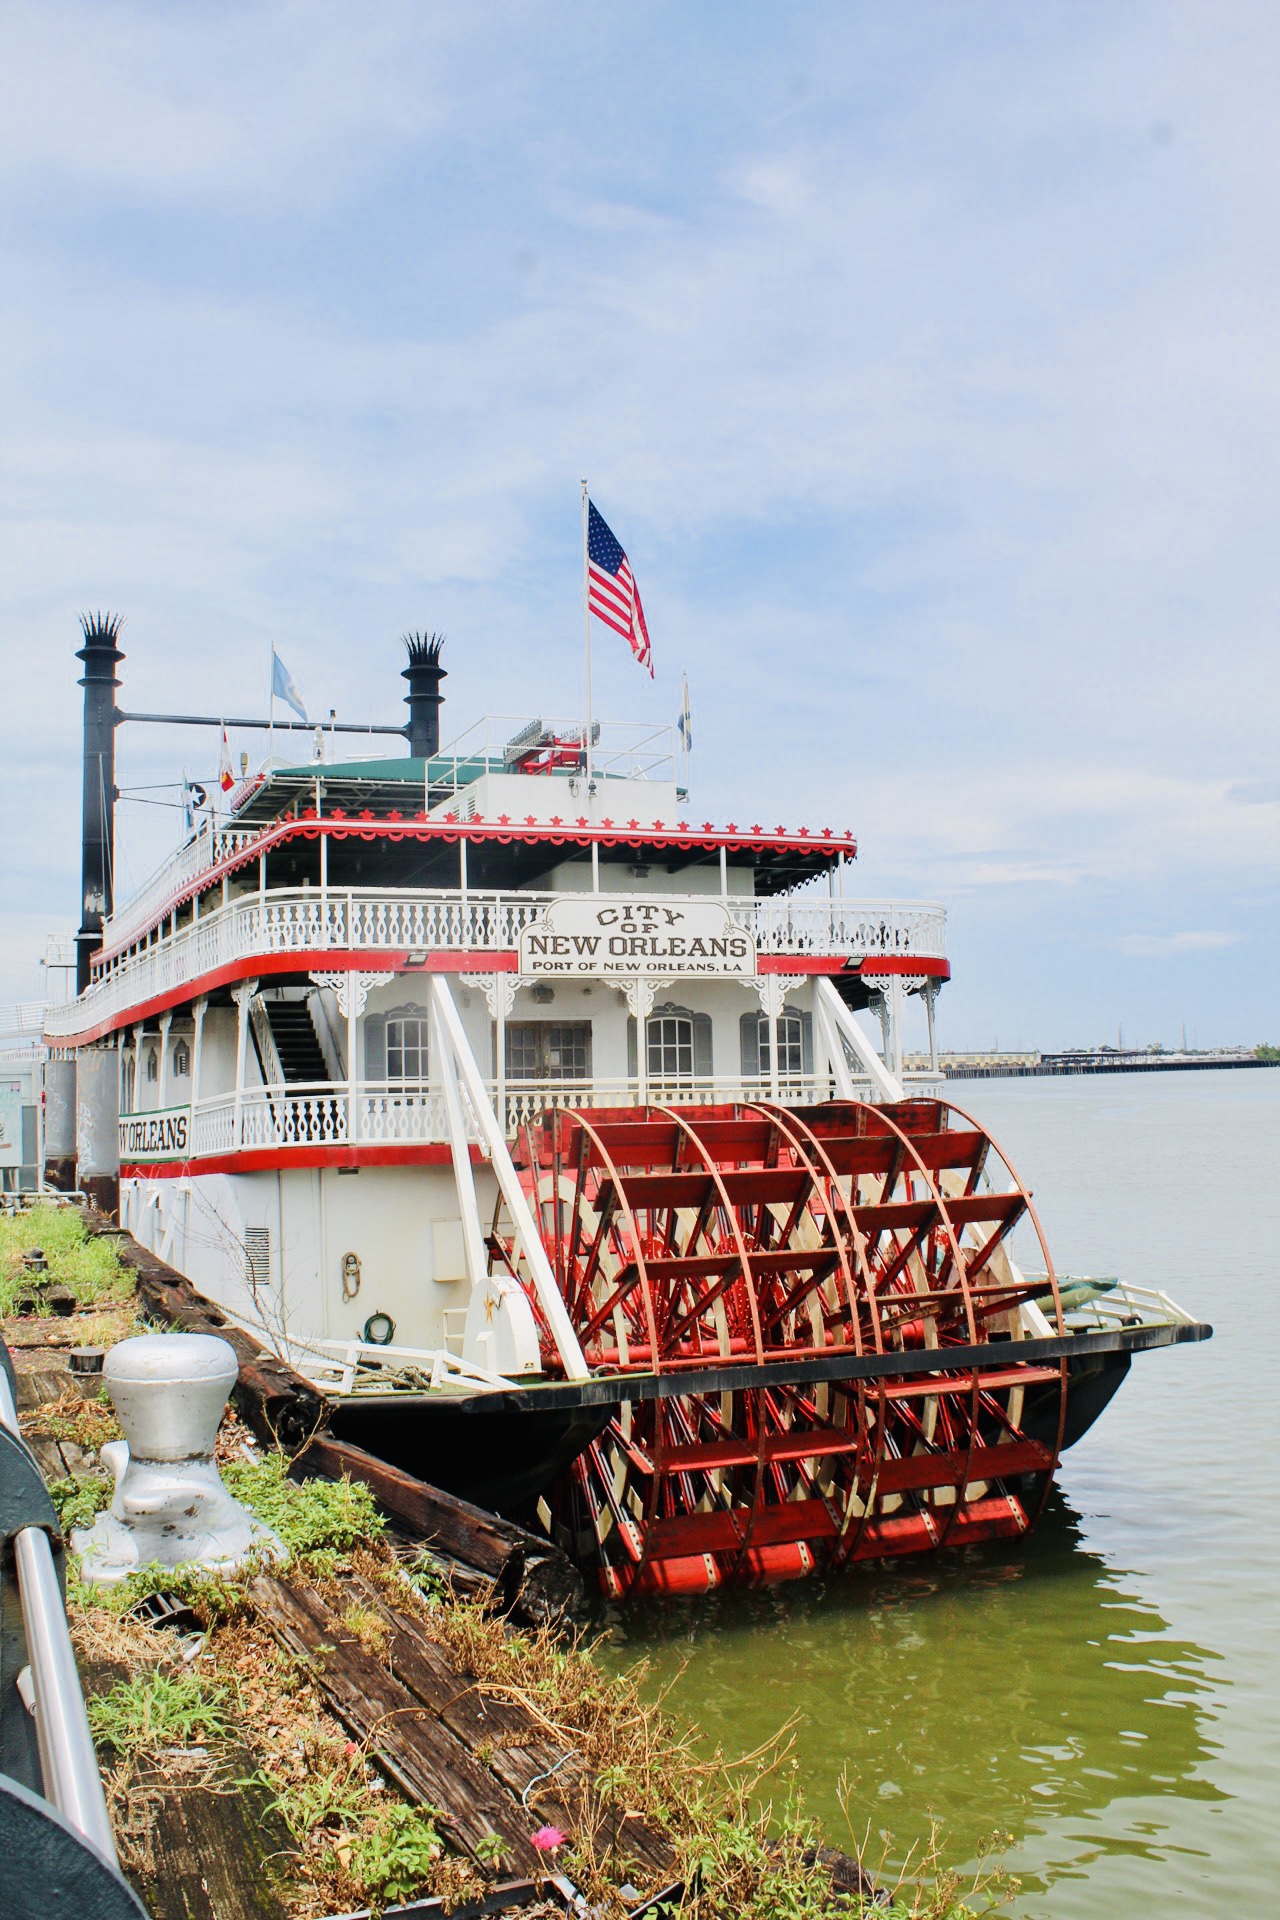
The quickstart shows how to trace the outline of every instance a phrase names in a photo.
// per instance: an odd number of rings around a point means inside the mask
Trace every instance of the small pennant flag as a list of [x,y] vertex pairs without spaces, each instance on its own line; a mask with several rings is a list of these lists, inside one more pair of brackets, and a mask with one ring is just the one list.
[[273,647],[272,652],[273,669],[272,674],[272,700],[279,698],[296,712],[304,722],[307,718],[304,703],[289,672]]
[[230,791],[235,784],[235,780],[227,732],[224,724],[221,733],[221,752],[219,777],[221,789],[225,793]]
[[687,676],[682,672],[682,706],[677,725],[679,735],[684,753],[687,757],[691,750],[691,719],[689,693]]
[[599,619],[627,639],[638,662],[654,675],[649,637],[639,594],[625,553],[617,539],[594,505],[589,503],[588,530],[588,607]]
[[200,783],[189,780],[184,773],[182,799],[185,831],[189,834],[195,833],[195,811],[207,804],[206,789]]

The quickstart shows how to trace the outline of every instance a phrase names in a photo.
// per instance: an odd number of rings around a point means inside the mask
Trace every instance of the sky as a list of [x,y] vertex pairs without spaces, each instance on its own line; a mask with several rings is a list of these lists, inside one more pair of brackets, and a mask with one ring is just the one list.
[[[126,706],[258,712],[274,643],[313,712],[399,722],[403,631],[446,633],[446,738],[486,712],[576,714],[581,700],[580,477],[622,539],[643,593],[658,674],[652,685],[603,627],[594,646],[597,714],[672,722],[687,671],[693,716],[692,814],[855,829],[860,897],[943,901],[954,977],[938,1007],[942,1042],[959,1047],[1280,1040],[1273,990],[1280,827],[1277,480],[1280,457],[1280,143],[1273,137],[1280,12],[1263,0],[730,4],[730,0],[467,0],[467,4],[167,4],[7,0],[0,88],[0,665],[8,725],[0,767],[0,1001],[40,996],[45,934],[77,923],[81,611],[122,613]],[[214,736],[127,725],[120,754],[120,887],[141,882],[178,837],[168,780],[215,770]]]

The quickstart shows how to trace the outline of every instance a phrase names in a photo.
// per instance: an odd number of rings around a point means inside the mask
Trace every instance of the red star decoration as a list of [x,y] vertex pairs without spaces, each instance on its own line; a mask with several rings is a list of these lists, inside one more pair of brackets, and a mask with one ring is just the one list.
[[532,826],[536,825],[536,816],[530,815],[525,817],[525,824]]
[[612,828],[613,824],[614,824],[611,818],[605,817],[601,823],[604,828]]
[[365,809],[361,811],[357,817],[363,820],[371,820],[375,817],[371,809]]
[[733,822],[727,823],[726,832],[732,833],[737,831],[737,825]]
[[551,819],[550,824],[557,827],[562,824],[562,820],[560,816],[552,816]]
[[510,817],[505,814],[498,816],[498,824],[505,826],[510,824]]
[[688,821],[681,821],[677,823],[677,830],[683,832],[687,832],[690,830]]
[[399,810],[390,810],[387,816],[387,820],[397,822],[404,818]]
[[447,823],[453,823],[457,821],[457,814],[453,811],[448,811],[444,817]]
[[653,824],[655,830],[660,831],[664,831],[666,830],[664,821],[656,820]]
[[587,818],[580,816],[577,819],[575,824],[580,828],[585,828],[589,825]]
[[808,837],[809,833],[809,829],[805,826],[801,826],[798,830],[798,837]]
[[712,822],[708,821],[703,823],[703,831],[708,832],[714,831],[714,823]]
[[750,830],[753,835],[757,835],[762,834],[763,830],[759,823],[754,823]]
[[833,837],[831,828],[825,828],[821,830],[823,839],[830,839]]
[[630,829],[638,829],[640,824],[637,819],[630,819],[627,824]]

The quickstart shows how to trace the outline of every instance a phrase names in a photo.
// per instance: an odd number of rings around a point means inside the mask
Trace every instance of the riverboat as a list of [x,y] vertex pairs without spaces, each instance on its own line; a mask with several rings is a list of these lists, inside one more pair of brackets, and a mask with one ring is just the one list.
[[[310,758],[271,757],[199,816],[152,880],[117,908],[110,895],[115,726],[120,649],[115,621],[85,621],[84,911],[77,996],[47,1013],[46,1140],[51,1175],[91,1193],[138,1238],[325,1392],[334,1432],[434,1482],[545,1529],[616,1596],[788,1579],[892,1555],[1021,1536],[1043,1508],[1061,1452],[1101,1411],[1136,1352],[1209,1334],[1164,1296],[1059,1284],[1027,1189],[985,1128],[945,1098],[934,1013],[950,970],[941,905],[856,898],[850,831],[693,820],[669,728],[537,718],[488,719],[441,747],[442,653],[434,637],[410,639],[405,740],[396,756],[340,759],[336,729],[303,733]],[[904,1009],[923,1003],[930,1065],[904,1069]],[[1037,1255],[1025,1272],[1011,1250],[1019,1226]]]

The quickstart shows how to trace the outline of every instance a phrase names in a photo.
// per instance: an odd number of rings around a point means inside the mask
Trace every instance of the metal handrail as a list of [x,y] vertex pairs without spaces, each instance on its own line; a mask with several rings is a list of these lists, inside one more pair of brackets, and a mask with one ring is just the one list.
[[[42,1526],[25,1527],[14,1536],[14,1555],[28,1659],[45,1797],[107,1862],[118,1869],[118,1858],[49,1536]],[[0,1367],[0,1422],[21,1441],[17,1411],[6,1371]]]

